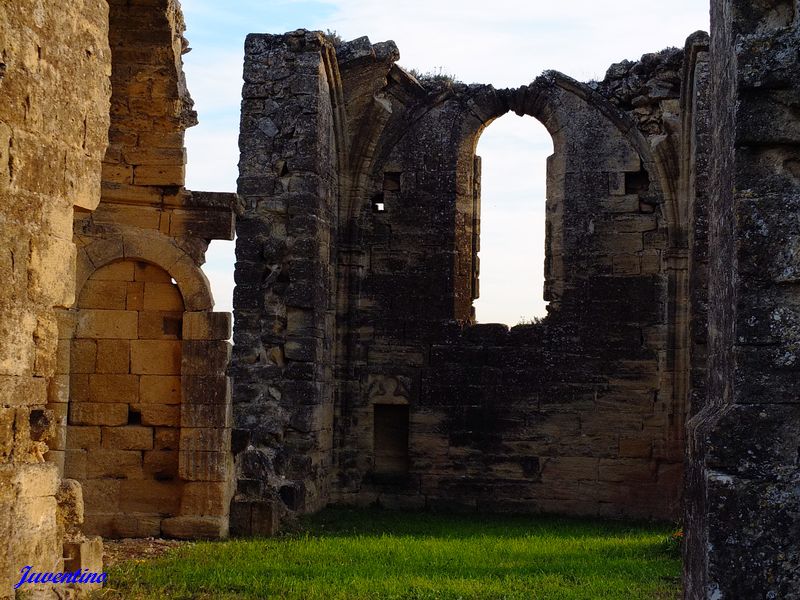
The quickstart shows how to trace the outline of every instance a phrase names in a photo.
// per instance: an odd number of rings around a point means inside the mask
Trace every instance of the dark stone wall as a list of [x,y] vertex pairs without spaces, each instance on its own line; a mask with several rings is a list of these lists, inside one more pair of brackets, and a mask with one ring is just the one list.
[[[233,368],[236,424],[239,429],[239,493],[244,531],[258,530],[256,513],[312,510],[324,502],[668,518],[677,514],[681,489],[683,412],[674,398],[675,359],[668,343],[674,288],[669,266],[671,248],[681,239],[666,216],[668,175],[651,149],[678,110],[682,51],[670,50],[611,70],[606,80],[589,86],[552,71],[516,91],[440,80],[418,80],[395,65],[399,54],[393,43],[371,44],[366,37],[335,47],[318,35],[301,31],[281,36],[250,36],[246,50],[240,193],[248,206],[238,222],[235,354]],[[539,119],[553,135],[555,152],[548,162],[546,293],[551,312],[542,324],[517,327],[473,324],[472,300],[477,296],[480,168],[474,149],[482,129],[510,110]],[[408,470],[390,475],[376,471],[375,405],[408,406]]]
[[[351,335],[351,380],[341,387],[336,416],[337,483],[332,496],[338,502],[400,506],[667,517],[677,511],[682,447],[672,445],[667,431],[681,421],[671,419],[670,398],[659,391],[665,365],[658,351],[666,336],[667,286],[662,260],[668,242],[657,175],[638,135],[624,134],[635,126],[629,118],[589,88],[554,72],[519,90],[496,90],[487,86],[448,85],[429,93],[427,110],[399,138],[391,122],[379,135],[372,190],[365,190],[354,230],[368,259],[347,302],[360,306]],[[544,323],[535,326],[471,325],[476,219],[474,146],[484,126],[509,109],[541,119],[554,134],[555,152],[548,165],[548,289],[551,311]],[[410,468],[405,477],[388,481],[373,475],[372,406],[385,402],[388,387],[393,401],[410,405]],[[402,172],[400,190],[391,194],[382,191],[384,173]],[[385,212],[373,212],[369,199],[382,196]]]
[[241,154],[238,193],[246,205],[237,225],[234,351],[231,368],[234,385],[235,446],[238,487],[231,514],[231,530],[235,533],[271,533],[274,527],[273,501],[295,510],[315,510],[327,503],[331,463],[333,327],[332,308],[335,292],[333,273],[336,257],[336,174],[334,168],[335,138],[329,80],[329,50],[320,34],[301,32],[284,36],[252,35],[247,37],[240,144]]
[[800,199],[800,182],[796,167],[800,134],[797,108],[800,104],[800,79],[795,55],[798,44],[798,13],[795,2],[747,2],[719,0],[712,3],[711,78],[711,122],[714,141],[709,186],[709,345],[707,401],[690,423],[688,507],[687,517],[686,598],[800,598],[800,557],[797,541],[800,531],[800,472],[797,450],[800,445],[800,413],[797,365],[800,334],[798,328],[797,246],[800,227],[797,216]]

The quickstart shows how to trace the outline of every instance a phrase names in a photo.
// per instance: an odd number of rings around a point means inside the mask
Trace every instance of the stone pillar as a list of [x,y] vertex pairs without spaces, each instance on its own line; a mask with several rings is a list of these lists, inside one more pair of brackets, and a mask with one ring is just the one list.
[[314,510],[327,502],[326,474],[330,472],[333,409],[331,375],[333,328],[331,299],[333,295],[331,236],[335,235],[336,193],[332,107],[328,79],[332,49],[320,34],[301,30],[281,36],[249,35],[246,41],[240,147],[239,194],[246,206],[237,224],[234,354],[232,368],[237,446],[241,453],[237,460],[238,487],[231,515],[232,532],[247,533],[269,530],[272,525],[256,522],[265,514],[271,524],[275,511],[258,503],[277,501],[279,509]]
[[793,1],[713,0],[712,7],[711,66],[711,124],[714,143],[709,184],[709,351],[707,397],[704,407],[689,423],[687,539],[685,593],[691,599],[771,598],[789,600],[800,598],[800,467],[797,456],[800,445],[800,257],[796,249],[800,246],[800,120],[796,109],[800,102],[800,72],[795,54],[800,41],[797,4]]

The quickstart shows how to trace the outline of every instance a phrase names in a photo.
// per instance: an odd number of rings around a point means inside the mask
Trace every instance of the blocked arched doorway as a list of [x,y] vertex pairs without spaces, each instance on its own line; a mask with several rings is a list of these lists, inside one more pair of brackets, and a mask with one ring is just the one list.
[[163,268],[143,261],[121,260],[97,269],[84,284],[77,302],[77,324],[71,347],[71,384],[65,474],[80,481],[83,487],[87,532],[112,537],[134,537],[160,535],[162,519],[178,515],[183,484],[178,477],[178,467],[181,408],[181,339],[184,302],[178,286]]

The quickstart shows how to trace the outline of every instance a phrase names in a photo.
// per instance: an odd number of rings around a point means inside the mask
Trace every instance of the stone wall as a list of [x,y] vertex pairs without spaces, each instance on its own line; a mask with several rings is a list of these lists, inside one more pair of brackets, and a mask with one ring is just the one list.
[[712,4],[710,120],[714,144],[709,172],[708,305],[708,380],[705,404],[689,423],[687,529],[690,534],[685,554],[686,598],[800,598],[800,556],[797,541],[800,535],[798,450],[800,443],[797,364],[800,341],[798,302],[798,255],[800,180],[798,169],[800,80],[796,58],[800,11],[794,1],[760,2],[716,0]]
[[[76,527],[81,519],[80,489],[60,479],[57,466],[44,460],[48,444],[54,441],[54,425],[64,414],[46,410],[49,390],[58,387],[56,352],[59,332],[56,309],[68,307],[74,302],[75,247],[72,242],[72,206],[94,209],[100,198],[100,164],[107,141],[109,117],[109,81],[108,6],[102,0],[71,3],[22,1],[0,5],[0,183],[1,276],[4,283],[0,292],[0,540],[0,597],[11,597],[22,567],[32,565],[35,570],[61,570],[67,566],[98,569],[100,557],[96,543],[85,544]],[[73,559],[64,560],[65,541],[75,541]]]
[[74,237],[77,247],[78,305],[63,314],[61,368],[70,381],[49,399],[55,408],[70,410],[60,424],[60,445],[51,448],[51,455],[73,477],[84,482],[88,530],[107,536],[219,537],[227,535],[232,462],[230,452],[231,402],[226,370],[230,354],[230,314],[214,313],[209,283],[200,269],[211,239],[232,239],[236,195],[186,191],[184,184],[186,155],[183,132],[197,121],[185,83],[181,57],[188,47],[181,10],[175,1],[159,0],[144,6],[114,0],[110,2],[111,96],[109,144],[103,160],[101,202],[93,212],[75,212]]
[[[683,53],[677,49],[613,67],[605,81],[584,85],[553,71],[514,91],[443,81],[419,81],[394,64],[400,54],[392,42],[372,45],[365,37],[334,48],[321,34],[300,31],[280,36],[249,36],[246,49],[239,191],[248,206],[238,222],[233,376],[238,447],[236,504],[242,504],[241,532],[271,529],[277,512],[313,510],[326,502],[441,507],[668,518],[679,512],[685,399],[675,382],[689,369],[676,355],[675,330],[670,319],[686,290],[675,282],[686,276],[686,238],[674,214],[676,177],[659,142],[673,143],[671,124],[678,116]],[[509,110],[541,120],[553,135],[555,152],[548,162],[546,292],[550,313],[541,325],[514,327],[474,324],[472,303],[478,292],[480,162],[474,151],[483,128]],[[407,439],[406,456],[397,455],[402,440]],[[386,415],[403,420],[387,426]]]
[[[246,206],[237,223],[234,357],[232,368],[235,384],[235,424],[239,428],[237,469],[238,485],[231,516],[232,531],[240,533],[272,533],[277,515],[272,506],[279,498],[294,509],[312,511],[324,506],[330,496],[328,486],[332,475],[333,359],[336,241],[336,145],[330,80],[335,80],[333,53],[320,34],[302,32],[292,36],[247,36],[244,80],[239,193]],[[281,76],[292,66],[293,77]]]
[[[101,541],[81,534],[86,499],[87,530],[112,535],[170,535],[178,537],[217,537],[227,535],[230,494],[230,391],[226,371],[230,350],[230,315],[214,313],[208,283],[200,268],[210,239],[232,239],[236,195],[190,192],[184,188],[184,129],[196,122],[182,72],[181,57],[187,47],[179,4],[170,0],[131,3],[115,0],[77,3],[26,2],[0,7],[0,211],[3,235],[1,269],[6,284],[0,297],[0,511],[0,597],[10,597],[22,567],[30,563],[34,571],[101,570]],[[62,478],[66,472],[85,483]]]

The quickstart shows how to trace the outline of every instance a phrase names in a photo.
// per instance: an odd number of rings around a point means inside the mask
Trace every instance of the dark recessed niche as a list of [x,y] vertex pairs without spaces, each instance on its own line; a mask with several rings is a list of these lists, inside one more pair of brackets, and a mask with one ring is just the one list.
[[626,194],[637,194],[647,192],[650,186],[650,182],[649,175],[646,170],[641,170],[637,172],[631,172],[625,173],[625,190]]
[[384,172],[383,191],[385,192],[390,191],[399,192],[401,188],[401,172]]
[[373,437],[374,445],[374,473],[383,474],[401,475],[409,472],[409,407],[405,405],[387,405],[375,404],[374,409]]
[[128,425],[141,425],[142,421],[142,417],[141,412],[131,408],[129,408],[128,419]]

